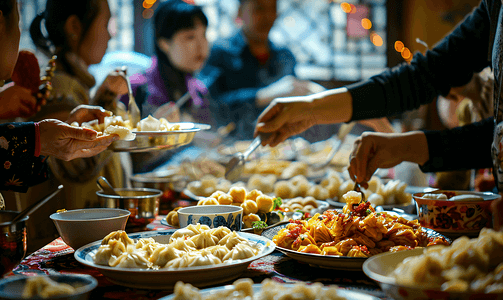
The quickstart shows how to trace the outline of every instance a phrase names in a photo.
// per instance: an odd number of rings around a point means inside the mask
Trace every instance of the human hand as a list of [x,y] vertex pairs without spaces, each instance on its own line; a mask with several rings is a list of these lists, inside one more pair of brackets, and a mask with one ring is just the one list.
[[180,111],[178,107],[176,106],[174,102],[169,102],[165,104],[164,104],[158,108],[157,109],[154,113],[153,117],[154,117],[158,119],[162,118],[166,118],[169,122],[180,122]]
[[426,138],[423,132],[416,131],[405,133],[387,133],[365,132],[358,138],[354,141],[353,149],[350,156],[350,160],[348,169],[350,176],[355,182],[360,183],[363,187],[367,188],[367,183],[378,168],[390,168],[395,166],[404,161],[409,161],[422,165],[429,159],[428,148]]
[[254,136],[258,136],[259,132],[270,133],[269,137],[262,140],[262,146],[269,145],[273,147],[284,141],[289,137],[300,133],[306,130],[316,124],[316,117],[311,111],[312,103],[311,99],[304,97],[291,97],[287,98],[277,98],[262,112],[258,118],[257,124],[255,128]]
[[394,133],[395,131],[392,125],[386,117],[382,117],[384,118],[370,119],[369,119],[358,121],[359,124],[372,128],[374,131],[378,132],[387,133]]
[[112,115],[112,112],[108,111],[103,108],[99,106],[83,105],[79,105],[71,111],[70,115],[66,121],[66,123],[70,124],[73,122],[78,122],[80,125],[84,122],[88,122],[93,120],[98,119],[100,124],[104,122],[104,118]]
[[32,95],[30,90],[21,86],[17,85],[13,85],[0,92],[0,99],[1,103],[0,108],[0,119],[9,119],[18,117],[22,117],[27,118],[32,116],[39,111],[41,106],[47,102],[43,100],[37,105],[37,99]]
[[109,135],[98,137],[98,133],[90,129],[73,127],[61,121],[54,119],[47,119],[39,122],[40,138],[40,145],[41,147],[40,154],[46,156],[50,155],[63,160],[68,161],[77,158],[89,157],[94,156],[105,150],[112,142],[119,139],[119,135]]
[[100,87],[100,89],[110,90],[111,91],[119,96],[123,95],[128,93],[128,86],[126,81],[125,78],[127,76],[126,71],[125,69],[117,69],[111,72],[110,72],[104,80]]

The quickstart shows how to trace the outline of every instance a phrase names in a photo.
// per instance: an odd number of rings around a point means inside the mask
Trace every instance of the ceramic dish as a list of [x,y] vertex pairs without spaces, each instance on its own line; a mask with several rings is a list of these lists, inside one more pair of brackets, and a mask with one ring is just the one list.
[[[333,269],[346,270],[361,271],[363,263],[367,260],[367,258],[340,256],[331,256],[299,252],[276,246],[276,249],[290,257],[301,262],[307,263],[312,266],[316,267]],[[262,235],[272,241],[273,238],[279,231],[287,226],[287,224],[272,228],[263,232]],[[428,237],[444,237],[449,243],[453,243],[451,239],[428,228],[422,228],[428,235]]]
[[483,227],[492,227],[492,219],[491,204],[494,200],[501,199],[500,195],[489,192],[459,191],[449,190],[436,190],[427,194],[433,195],[442,194],[446,195],[449,199],[455,196],[474,196],[481,200],[467,200],[456,201],[437,199],[429,199],[423,196],[427,193],[415,193],[413,196],[418,208],[419,221],[422,226],[433,229],[444,234],[451,236],[458,236],[462,235],[473,236],[477,236],[480,231]]
[[[177,281],[182,281],[198,287],[213,285],[232,280],[240,276],[247,268],[249,263],[273,252],[275,248],[275,244],[268,238],[252,234],[242,233],[238,233],[250,242],[262,244],[264,247],[257,255],[247,259],[237,261],[227,264],[214,265],[210,266],[191,267],[174,270],[159,269],[161,270],[117,268],[95,264],[93,257],[101,244],[101,240],[86,245],[78,249],[74,254],[76,260],[85,265],[99,270],[112,283],[134,288],[151,289],[161,289],[172,290]],[[143,238],[154,238],[157,242],[167,244],[171,235],[177,230],[175,229],[163,231],[153,231],[127,234],[131,239],[136,240]]]
[[[379,300],[379,298],[363,293],[359,292],[342,289],[338,289],[337,293],[338,295],[347,299],[358,300]],[[233,285],[227,285],[225,286],[221,286],[212,288],[208,288],[200,291],[200,293],[203,297],[207,296],[226,290],[233,289]],[[261,289],[261,284],[253,284],[252,286],[254,294],[258,293]],[[175,296],[173,295],[169,295],[158,300],[173,300]],[[286,287],[295,286],[292,284],[284,284]]]
[[503,294],[487,294],[464,292],[446,292],[428,288],[424,288],[417,286],[408,286],[398,285],[393,277],[389,275],[404,259],[408,257],[421,255],[424,249],[415,249],[408,251],[401,251],[393,253],[384,253],[368,258],[363,265],[363,272],[370,278],[378,282],[384,292],[392,298],[398,300],[416,300],[439,299],[454,299],[458,300],[481,299],[503,299]]
[[142,152],[174,149],[191,143],[196,133],[203,130],[208,130],[212,127],[210,125],[186,122],[186,123],[181,122],[181,130],[167,131],[133,131],[136,135],[135,139],[131,141],[120,140],[112,143],[108,148],[116,152]]

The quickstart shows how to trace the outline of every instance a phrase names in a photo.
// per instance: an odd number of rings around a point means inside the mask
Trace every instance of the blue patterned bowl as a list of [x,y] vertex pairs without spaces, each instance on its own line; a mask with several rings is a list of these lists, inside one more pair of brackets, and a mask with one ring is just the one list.
[[179,220],[180,228],[186,227],[191,224],[196,224],[198,223],[207,225],[211,228],[215,228],[220,226],[224,226],[234,231],[240,231],[242,227],[242,220],[243,210],[240,206],[226,205],[206,205],[202,206],[193,206],[181,208],[177,211]]

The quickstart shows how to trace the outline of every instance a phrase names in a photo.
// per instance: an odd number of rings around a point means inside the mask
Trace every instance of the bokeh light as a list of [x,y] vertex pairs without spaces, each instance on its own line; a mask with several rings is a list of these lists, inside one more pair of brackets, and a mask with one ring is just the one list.
[[406,47],[405,46],[402,52],[401,51],[401,56],[406,60],[410,60],[412,56],[411,51]]
[[156,1],[157,0],[144,0],[144,4],[152,6]]
[[351,12],[349,13],[356,13],[357,11],[357,9],[355,5],[351,4],[350,3],[351,7]]
[[146,8],[147,9],[152,7],[154,5],[146,1],[143,1],[143,8]]
[[346,2],[344,2],[340,4],[340,6],[343,11],[343,12],[347,13],[351,13],[352,8],[350,4]]
[[154,14],[154,10],[150,8],[147,9],[146,9],[142,12],[142,16],[144,19],[148,19],[152,18]]
[[371,41],[375,46],[379,47],[383,45],[383,41],[382,37],[375,33],[371,34],[370,37]]
[[403,42],[399,41],[400,40],[397,40],[394,45],[395,50],[398,52],[402,52],[404,50],[404,46]]
[[363,28],[368,30],[372,28],[372,22],[367,18],[363,18],[361,22]]

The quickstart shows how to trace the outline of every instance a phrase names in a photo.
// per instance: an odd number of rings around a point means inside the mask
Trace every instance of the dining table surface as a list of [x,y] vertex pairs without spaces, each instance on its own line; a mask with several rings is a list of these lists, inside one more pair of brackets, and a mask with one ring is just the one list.
[[[111,282],[96,269],[79,263],[74,256],[74,250],[59,237],[40,249],[26,256],[14,270],[5,276],[26,275],[31,276],[43,274],[51,275],[60,274],[85,274],[90,275],[97,279],[99,285],[91,292],[90,299],[118,299],[125,300],[148,299],[158,299],[172,294],[172,290],[139,289],[118,285]],[[239,278],[250,278],[256,283],[261,283],[264,279],[269,278],[277,282],[289,284],[300,282],[312,283],[319,282],[325,285],[336,285],[340,288],[367,294],[382,299],[389,299],[376,282],[367,277],[362,270],[358,271],[341,270],[317,267],[298,261],[287,256],[275,249],[272,253],[250,263],[247,269]],[[173,229],[164,225],[160,222],[166,215],[159,215],[142,230],[147,231]],[[238,278],[219,284],[217,286],[232,284]],[[200,289],[212,288],[216,286],[209,286]]]

